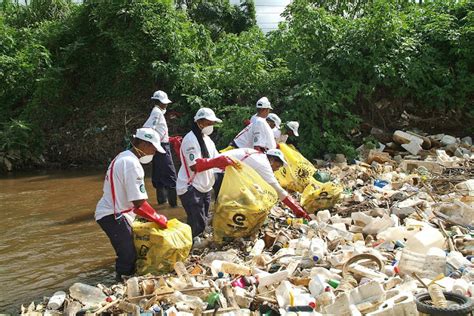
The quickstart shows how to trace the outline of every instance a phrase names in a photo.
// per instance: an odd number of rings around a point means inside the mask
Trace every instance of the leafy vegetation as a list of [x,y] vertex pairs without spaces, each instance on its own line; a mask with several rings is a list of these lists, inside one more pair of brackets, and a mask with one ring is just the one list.
[[286,20],[278,30],[265,35],[255,25],[255,6],[252,0],[242,1],[240,6],[233,6],[226,0],[213,1],[189,0],[86,1],[79,5],[67,0],[30,0],[27,5],[19,5],[9,0],[4,0],[0,6],[0,139],[0,164],[7,170],[41,163],[43,155],[48,162],[83,163],[105,162],[124,146],[124,138],[143,123],[152,107],[148,97],[156,89],[166,90],[174,102],[170,109],[182,114],[170,124],[173,133],[183,133],[188,130],[193,113],[201,106],[212,107],[224,120],[215,135],[219,146],[224,147],[243,126],[242,121],[253,113],[256,100],[265,94],[283,120],[300,120],[300,150],[310,158],[327,153],[344,153],[354,156],[354,145],[351,135],[363,121],[388,130],[397,128],[402,111],[429,118],[427,128],[441,132],[451,124],[463,133],[472,132],[474,112],[474,4],[470,1],[426,1],[421,4],[400,0],[342,1],[294,0],[285,13]]

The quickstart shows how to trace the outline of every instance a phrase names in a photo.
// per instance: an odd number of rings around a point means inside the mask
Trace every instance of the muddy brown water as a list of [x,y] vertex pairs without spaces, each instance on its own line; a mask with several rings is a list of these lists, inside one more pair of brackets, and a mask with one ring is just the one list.
[[[107,237],[96,223],[93,216],[96,204],[102,194],[104,170],[93,171],[53,171],[22,173],[0,177],[0,203],[2,218],[0,222],[0,313],[18,314],[22,303],[27,305],[34,300],[37,304],[45,296],[50,296],[56,291],[61,290],[68,291],[69,286],[78,281],[94,285],[98,283],[110,284],[114,283],[114,263],[115,255]],[[159,210],[168,217],[186,220],[185,211],[181,208]],[[150,180],[150,172],[146,169],[146,186],[151,204],[156,206],[156,196]]]

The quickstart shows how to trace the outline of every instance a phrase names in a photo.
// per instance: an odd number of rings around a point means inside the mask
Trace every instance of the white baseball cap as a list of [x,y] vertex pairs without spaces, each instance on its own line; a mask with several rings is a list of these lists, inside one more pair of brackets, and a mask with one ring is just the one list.
[[200,108],[197,112],[195,116],[194,115],[194,120],[195,122],[200,119],[207,119],[207,120],[215,122],[220,123],[223,121],[218,118],[217,118],[213,110],[209,108]]
[[266,155],[278,157],[283,163],[284,167],[285,166],[288,164],[284,157],[284,155],[281,150],[277,149],[271,149],[266,152]]
[[267,97],[262,97],[257,101],[256,106],[257,109],[274,109],[271,106],[271,104]]
[[286,125],[288,128],[292,130],[295,136],[299,136],[298,132],[299,124],[297,121],[289,121],[291,122],[287,122]]
[[280,128],[281,120],[275,113],[269,113],[267,117],[266,116],[266,120],[270,120],[274,122],[276,127],[279,129]]
[[162,147],[160,143],[160,137],[159,135],[154,129],[150,128],[140,128],[138,129],[137,129],[136,133],[133,137],[152,143],[158,152],[162,153],[166,153],[166,152]]
[[150,98],[153,100],[158,100],[162,103],[164,104],[168,104],[172,102],[173,101],[169,100],[167,93],[166,93],[163,91],[159,90],[154,92],[152,97]]

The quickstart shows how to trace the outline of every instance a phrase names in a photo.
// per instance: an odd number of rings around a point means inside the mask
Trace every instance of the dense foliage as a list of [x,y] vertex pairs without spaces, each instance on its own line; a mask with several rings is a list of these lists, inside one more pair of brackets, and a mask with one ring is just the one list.
[[224,147],[243,126],[241,122],[252,114],[256,100],[265,94],[283,120],[300,120],[301,126],[300,148],[308,157],[341,152],[354,155],[352,135],[362,120],[388,130],[396,128],[403,110],[427,118],[425,128],[442,132],[450,123],[464,133],[472,133],[474,107],[474,4],[470,1],[432,1],[419,4],[408,1],[377,0],[348,2],[309,0],[294,0],[285,13],[286,20],[277,31],[264,35],[255,25],[255,6],[251,0],[242,1],[240,6],[232,6],[225,0],[214,1],[186,0],[85,1],[80,5],[67,0],[30,0],[26,6],[3,0],[0,11],[0,164],[7,169],[40,163],[43,157],[49,162],[74,163],[105,162],[125,145],[124,139],[145,121],[151,108],[149,96],[156,89],[166,90],[174,102],[169,111],[178,111],[178,118],[169,121],[173,133],[186,133],[193,113],[201,106],[211,107],[225,119],[215,135],[219,146]]

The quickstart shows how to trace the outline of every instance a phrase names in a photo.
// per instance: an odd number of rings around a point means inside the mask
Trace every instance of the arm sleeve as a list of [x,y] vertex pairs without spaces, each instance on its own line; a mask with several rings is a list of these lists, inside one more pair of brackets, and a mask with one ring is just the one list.
[[144,199],[148,199],[147,193],[145,188],[144,177],[144,172],[142,166],[130,166],[124,170],[126,170],[124,180],[124,185],[126,189],[126,193],[127,199],[130,202]]
[[181,146],[181,152],[182,158],[180,159],[184,159],[184,163],[186,164],[188,168],[196,164],[196,159],[201,158],[201,151],[199,145],[197,142],[193,142],[188,139],[190,138],[185,138]]

